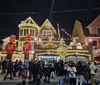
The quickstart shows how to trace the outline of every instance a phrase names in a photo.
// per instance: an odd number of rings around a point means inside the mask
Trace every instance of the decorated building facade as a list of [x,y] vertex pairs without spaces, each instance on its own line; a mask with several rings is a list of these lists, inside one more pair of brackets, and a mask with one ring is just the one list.
[[[38,26],[38,24],[30,17],[29,16],[26,20],[22,21],[21,22],[18,26],[19,28],[19,33],[18,40],[16,40],[16,42],[18,46],[17,45],[17,49],[14,53],[12,59],[14,60],[18,59],[18,60],[22,59],[21,60],[25,59],[22,57],[24,57],[23,52],[23,45],[25,42],[26,34],[30,34],[31,35],[31,39],[30,41],[32,44],[32,49],[30,51],[30,59],[45,59],[45,56],[47,56],[46,59],[48,56],[48,59],[51,59],[50,56],[52,57],[53,56],[52,60],[53,58],[54,60],[54,58],[58,60],[59,58],[60,60],[60,58],[57,52],[57,48],[58,48],[61,42],[60,38],[59,37],[59,32],[55,30],[55,29],[52,25],[50,21],[47,18],[45,21],[42,26]],[[6,38],[1,41],[3,41],[3,45],[5,48],[5,46],[9,41],[9,37]],[[0,54],[3,54],[0,56],[6,56],[6,52],[4,51]],[[62,42],[64,42],[63,40]]]
[[[70,45],[66,45],[66,44],[63,38],[60,37],[60,34],[59,25],[57,29],[55,29],[51,23],[47,18],[42,25],[43,26],[38,26],[38,24],[30,17],[29,16],[26,20],[22,21],[21,22],[18,26],[19,28],[19,33],[18,40],[15,40],[17,44],[17,49],[14,53],[12,59],[13,60],[15,61],[16,59],[21,60],[25,61],[24,60],[23,43],[24,45],[25,41],[26,37],[24,37],[28,34],[32,35],[31,36],[31,40],[30,41],[32,44],[32,49],[30,50],[30,54],[28,55],[30,55],[29,59],[32,60],[30,59],[39,60],[57,60],[61,59],[66,60],[76,60],[74,61],[81,60],[87,60],[85,61],[91,60],[91,56],[89,50],[84,47],[84,45],[86,37],[83,31],[83,29],[81,24],[77,19],[74,26],[73,33],[72,32],[73,39],[71,43],[70,41]],[[8,37],[4,39],[3,40],[3,47],[4,45],[4,48],[7,43],[9,39],[9,37]],[[7,52],[3,51],[1,52],[1,56],[2,56],[6,57],[6,53]]]

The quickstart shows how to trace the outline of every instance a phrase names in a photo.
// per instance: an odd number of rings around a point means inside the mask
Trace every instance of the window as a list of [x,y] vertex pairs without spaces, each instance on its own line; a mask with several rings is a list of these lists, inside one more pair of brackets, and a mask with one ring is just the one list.
[[27,33],[28,35],[28,29],[24,29],[24,37]]
[[97,46],[97,41],[93,41],[93,46]]
[[27,35],[28,33],[28,28],[27,30]]
[[30,33],[33,37],[34,35],[34,30],[32,29],[30,29]]
[[100,34],[100,28],[98,28],[98,34]]
[[23,34],[23,28],[22,30],[21,28],[20,33],[19,35],[22,36]]
[[43,35],[47,37],[52,35],[52,31],[50,30],[44,30],[42,34]]

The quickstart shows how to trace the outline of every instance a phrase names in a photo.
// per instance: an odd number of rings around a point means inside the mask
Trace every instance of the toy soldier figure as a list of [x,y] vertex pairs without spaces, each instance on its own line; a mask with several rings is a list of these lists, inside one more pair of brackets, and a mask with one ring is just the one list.
[[31,36],[32,35],[28,34],[26,36],[26,41],[23,46],[24,56],[24,60],[29,60],[29,53],[32,48],[32,45],[30,41],[31,40]]
[[7,55],[6,60],[11,60],[12,59],[12,55],[13,53],[16,49],[16,45],[15,41],[16,37],[15,35],[11,35],[10,38],[10,40],[5,47],[6,52],[7,50]]

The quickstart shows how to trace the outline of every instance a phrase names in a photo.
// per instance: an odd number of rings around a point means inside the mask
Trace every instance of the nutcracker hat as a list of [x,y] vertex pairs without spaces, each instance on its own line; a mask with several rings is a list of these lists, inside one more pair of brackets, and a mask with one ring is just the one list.
[[15,40],[16,38],[16,36],[15,35],[11,35],[10,38],[10,40]]

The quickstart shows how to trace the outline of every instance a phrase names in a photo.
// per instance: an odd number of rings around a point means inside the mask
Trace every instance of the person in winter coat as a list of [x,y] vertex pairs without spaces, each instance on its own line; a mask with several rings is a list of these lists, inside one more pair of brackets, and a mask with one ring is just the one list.
[[26,85],[27,73],[28,71],[26,65],[24,64],[22,68],[22,74],[21,72],[22,80],[22,85]]
[[18,67],[18,75],[20,78],[21,74],[22,68],[21,69],[22,65],[22,61],[20,60],[19,59],[18,65],[17,69]]
[[18,72],[18,67],[17,69],[18,65],[18,60],[16,60],[14,64],[14,67],[13,76],[16,77],[16,72]]
[[68,65],[66,61],[64,64],[64,78],[65,80],[68,74],[68,70],[67,72]]
[[2,73],[0,74],[4,74],[6,71],[6,60],[3,60],[2,63]]
[[94,85],[95,82],[94,79],[96,68],[96,66],[94,62],[91,62],[90,67],[91,80],[91,83]]
[[6,78],[10,73],[10,79],[13,80],[12,76],[13,68],[13,64],[11,60],[10,60],[8,64],[7,70],[7,74],[5,75],[4,80],[6,80]]
[[69,75],[70,85],[76,85],[76,77],[77,79],[76,74],[77,70],[73,62],[68,66],[67,70],[69,74],[68,77]]
[[96,67],[94,62],[91,62],[90,67],[90,74],[93,75],[95,74]]
[[36,83],[37,73],[38,72],[37,69],[37,64],[35,60],[32,65],[32,71],[33,79],[32,83],[35,84]]
[[58,68],[57,66],[58,71],[59,81],[59,85],[62,85],[64,72],[64,64],[62,59],[58,64]]
[[44,82],[46,83],[50,83],[50,76],[51,72],[50,71],[50,66],[48,62],[47,64],[46,64],[43,66],[45,79]]
[[100,63],[98,66],[97,64],[95,76],[94,78],[96,82],[96,85],[100,85]]
[[33,61],[32,59],[29,63],[29,80],[31,80],[32,76],[32,69]]
[[79,62],[78,61],[76,66],[77,70],[77,80],[76,85],[82,85],[83,80],[82,82],[83,78],[83,69],[82,62],[80,61]]
[[91,78],[90,69],[88,64],[84,64],[86,65],[83,65],[83,73],[85,81],[85,83],[86,85],[90,85],[91,81],[90,83]]
[[51,63],[50,69],[51,73],[50,77],[51,75],[51,79],[52,77],[54,80],[55,76],[55,72],[54,63]]

